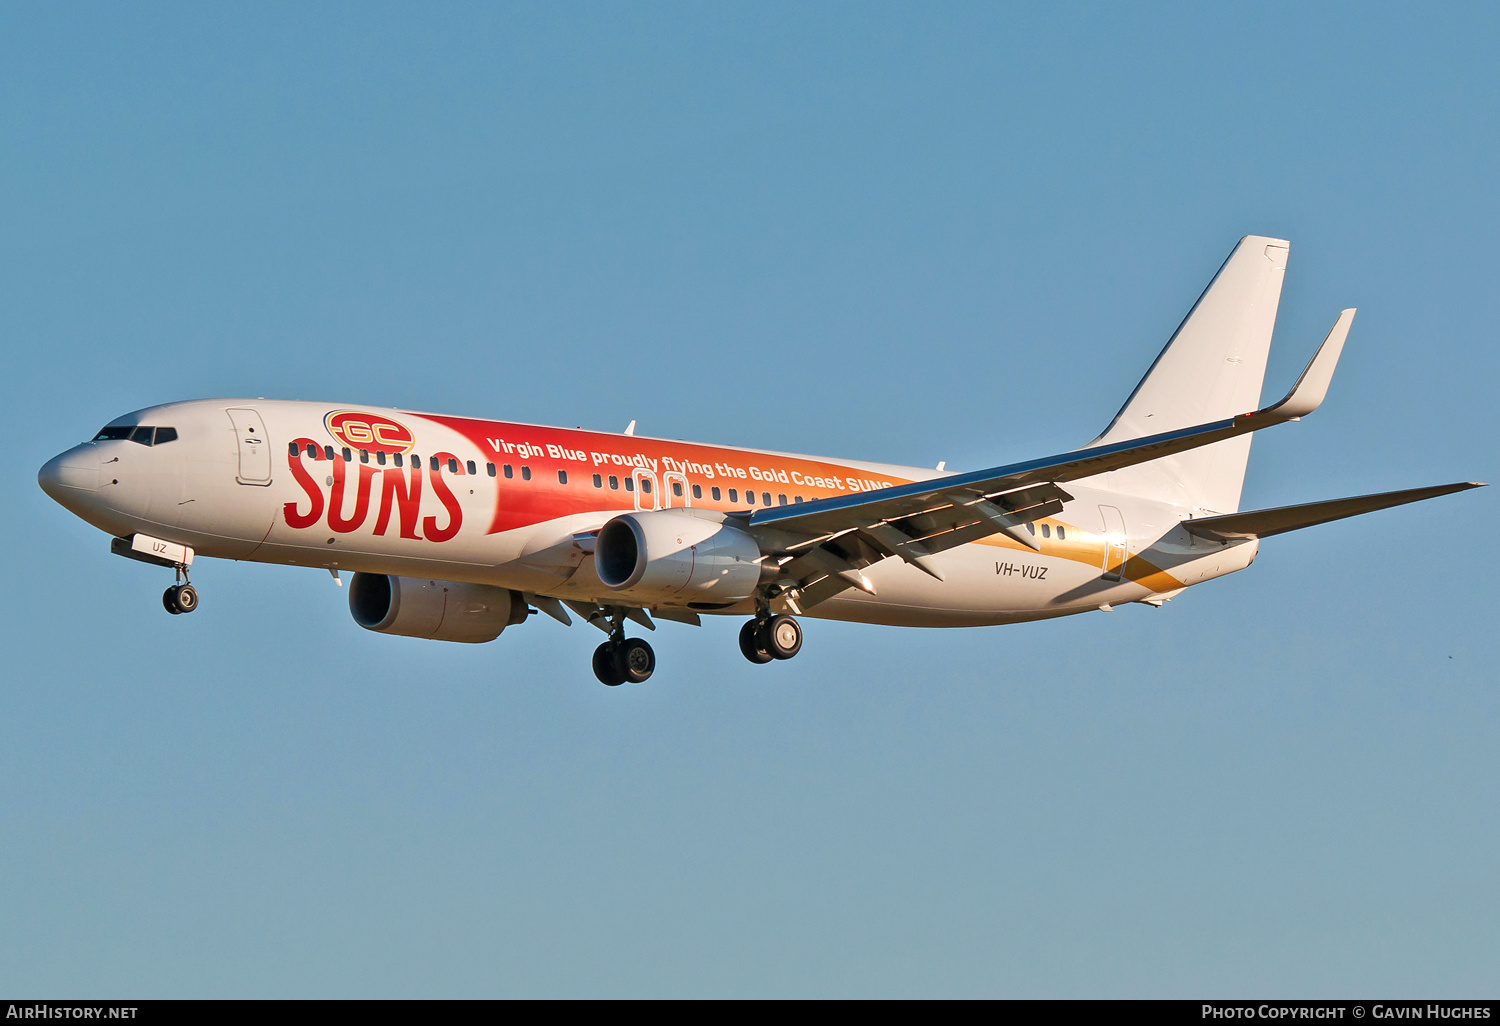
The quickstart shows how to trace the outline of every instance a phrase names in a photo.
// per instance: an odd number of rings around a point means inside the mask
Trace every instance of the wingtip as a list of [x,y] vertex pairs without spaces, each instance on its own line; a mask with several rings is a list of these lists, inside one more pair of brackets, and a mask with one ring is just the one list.
[[1287,395],[1272,408],[1279,420],[1296,420],[1316,410],[1325,398],[1351,326],[1354,310],[1350,308],[1342,311],[1316,352]]

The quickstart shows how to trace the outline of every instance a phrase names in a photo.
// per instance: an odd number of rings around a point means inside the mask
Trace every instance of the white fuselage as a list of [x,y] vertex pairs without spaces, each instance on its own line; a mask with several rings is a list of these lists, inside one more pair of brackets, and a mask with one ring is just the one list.
[[[492,585],[567,600],[607,604],[614,598],[574,539],[624,512],[672,507],[730,512],[859,492],[938,477],[937,471],[594,432],[307,402],[254,400],[201,400],[152,407],[118,419],[116,426],[172,427],[177,437],[152,446],[125,438],[86,441],[44,466],[40,480],[50,495],[89,523],[114,536],[144,535],[191,547],[201,556]],[[1104,476],[1072,482],[1062,513],[1028,524],[1038,551],[1000,534],[933,555],[941,581],[897,559],[886,559],[865,571],[875,594],[850,589],[807,611],[808,616],[910,626],[962,626],[1005,623],[1071,614],[1134,601],[1159,602],[1187,586],[1249,566],[1257,551],[1257,541],[1222,543],[1196,539],[1178,525],[1201,511],[1124,494]],[[748,599],[699,611],[742,615],[756,611]]]

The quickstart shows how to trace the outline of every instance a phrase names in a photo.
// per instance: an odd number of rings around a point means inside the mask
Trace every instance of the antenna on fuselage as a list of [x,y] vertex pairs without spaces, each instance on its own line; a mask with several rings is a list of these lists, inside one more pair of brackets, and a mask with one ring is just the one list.
[[627,427],[624,429],[623,434],[629,436],[633,435],[636,427],[636,420],[632,419]]

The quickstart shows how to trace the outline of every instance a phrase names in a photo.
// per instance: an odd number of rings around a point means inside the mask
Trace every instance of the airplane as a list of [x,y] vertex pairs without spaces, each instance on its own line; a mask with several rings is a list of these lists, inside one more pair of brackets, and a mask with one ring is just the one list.
[[962,473],[636,436],[634,422],[621,434],[353,405],[255,399],[194,400],[149,407],[112,419],[95,437],[50,459],[37,475],[42,489],[65,508],[111,536],[111,552],[175,571],[162,603],[169,614],[191,613],[200,603],[188,573],[197,555],[312,568],[352,573],[347,599],[354,622],[372,632],[456,642],[485,643],[540,612],[569,625],[574,614],[608,635],[593,654],[592,671],[605,686],[647,681],[657,661],[648,642],[625,634],[627,621],[654,631],[656,619],[699,625],[703,615],[746,616],[738,646],[752,664],[791,659],[803,645],[802,617],[924,627],[1000,625],[1145,603],[1159,608],[1185,589],[1250,566],[1262,538],[1483,485],[1463,482],[1244,512],[1238,507],[1253,432],[1302,418],[1322,404],[1356,311],[1344,310],[1291,390],[1275,404],[1257,409],[1289,250],[1287,241],[1249,235],[1239,242],[1106,430],[1081,450]]

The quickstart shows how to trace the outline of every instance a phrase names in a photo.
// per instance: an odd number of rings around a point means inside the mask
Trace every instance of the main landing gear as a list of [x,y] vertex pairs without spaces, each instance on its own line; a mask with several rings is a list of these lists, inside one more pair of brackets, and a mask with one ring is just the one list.
[[773,616],[762,616],[748,621],[742,626],[739,636],[740,650],[750,662],[760,664],[768,663],[774,659],[790,659],[799,652],[802,644],[802,628],[791,615],[781,614]]
[[162,598],[164,608],[169,613],[175,615],[192,612],[198,608],[199,598],[195,588],[189,583],[186,568],[180,565],[176,568],[177,574],[177,583],[167,589]]
[[609,640],[597,647],[592,657],[592,667],[597,678],[604,684],[612,687],[627,682],[635,684],[642,683],[651,677],[655,667],[654,649],[644,640],[639,638],[626,638],[624,634],[623,616],[615,618]]
[[[624,633],[624,614],[616,613],[611,616],[610,638],[595,649],[592,659],[592,669],[602,684],[613,687],[627,682],[640,684],[650,678],[655,668],[655,657],[651,646],[643,639],[626,637]],[[764,664],[776,659],[791,659],[801,650],[803,635],[800,625],[792,616],[784,614],[772,615],[764,608],[760,615],[744,624],[739,634],[740,650],[751,663]]]

